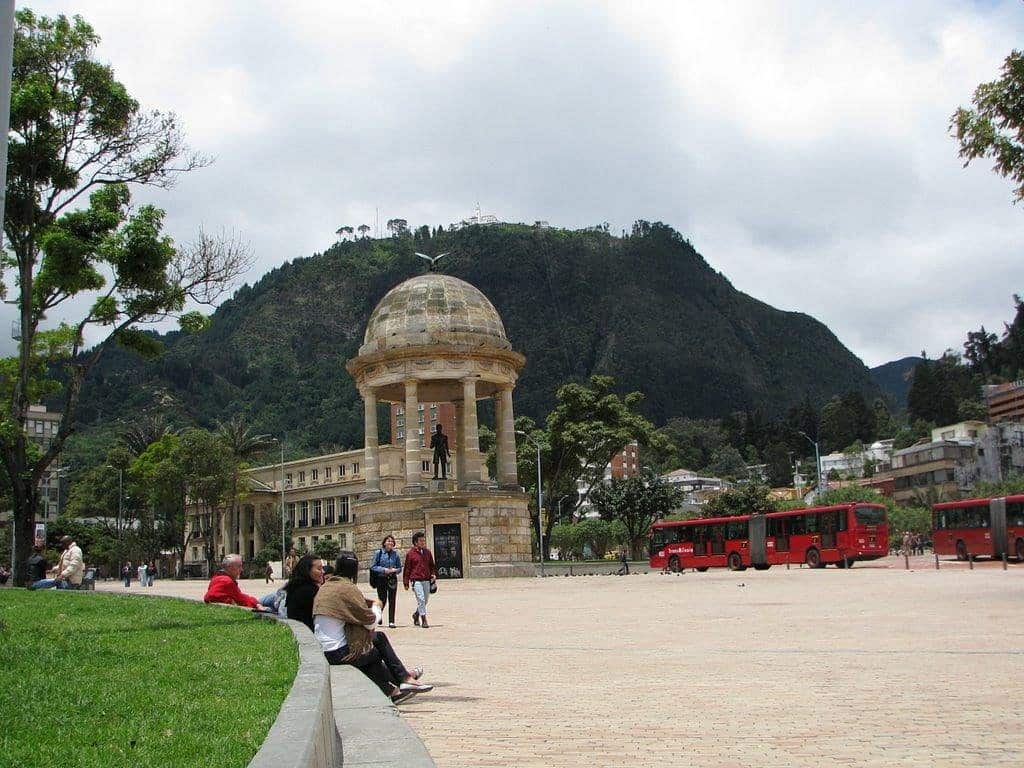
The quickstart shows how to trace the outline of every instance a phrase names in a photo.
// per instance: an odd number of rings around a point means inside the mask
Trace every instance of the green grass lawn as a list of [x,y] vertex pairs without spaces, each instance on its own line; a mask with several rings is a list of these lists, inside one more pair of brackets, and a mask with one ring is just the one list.
[[299,662],[290,629],[273,621],[261,620],[244,610],[164,598],[145,598],[93,593],[0,589],[0,766],[53,768],[196,767],[243,768],[258,750],[292,684]]

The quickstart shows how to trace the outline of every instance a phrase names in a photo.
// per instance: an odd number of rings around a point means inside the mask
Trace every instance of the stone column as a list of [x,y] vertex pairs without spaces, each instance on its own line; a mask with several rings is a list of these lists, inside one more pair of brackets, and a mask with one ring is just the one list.
[[462,458],[463,476],[460,480],[459,487],[465,490],[483,490],[485,486],[481,481],[481,460],[479,448],[479,433],[477,415],[476,386],[476,378],[468,377],[462,380],[463,388],[463,429]]
[[365,498],[383,495],[380,488],[379,455],[379,449],[377,415],[377,402],[376,393],[371,386],[360,390],[364,403],[364,467],[365,489],[360,496]]
[[496,409],[497,467],[497,480],[499,487],[512,490],[518,490],[515,432],[512,396],[512,385],[508,384],[502,387],[495,399]]
[[254,517],[254,525],[252,535],[254,551],[258,553],[263,547],[262,539],[258,522],[262,516],[265,505],[261,504],[258,510],[255,504],[252,513]]
[[410,379],[405,382],[406,468],[406,485],[403,489],[403,493],[416,493],[425,492],[426,488],[422,482],[420,438],[418,431],[418,421],[412,421],[418,417],[418,384],[416,380]]
[[465,410],[462,401],[456,401],[453,403],[455,410],[455,424],[456,430],[455,439],[456,445],[453,454],[455,461],[452,469],[451,476],[458,481],[458,487],[461,487],[464,477],[465,462],[464,462],[465,430],[464,414]]

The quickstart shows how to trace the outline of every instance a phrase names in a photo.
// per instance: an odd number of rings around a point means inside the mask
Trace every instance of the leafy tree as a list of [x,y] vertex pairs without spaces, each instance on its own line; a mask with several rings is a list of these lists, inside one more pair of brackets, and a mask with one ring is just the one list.
[[994,159],[994,171],[1016,184],[1013,197],[1015,202],[1024,199],[1024,87],[1024,54],[1014,49],[1005,60],[1000,78],[978,86],[972,98],[973,109],[961,107],[952,115],[950,126],[960,145],[959,153],[967,165],[975,159],[986,157]]
[[642,556],[643,544],[651,525],[680,505],[684,497],[683,491],[663,481],[655,474],[649,472],[623,479],[612,479],[611,483],[595,486],[588,499],[603,520],[620,522],[623,527],[633,559]]
[[915,443],[922,439],[928,438],[935,427],[935,423],[920,419],[916,419],[911,423],[900,428],[895,437],[893,447],[898,450],[912,446]]
[[947,354],[935,361],[925,359],[915,366],[907,400],[908,415],[911,420],[924,420],[940,425],[951,424],[959,420],[960,405],[962,401],[980,402],[980,388],[978,378],[952,354]]
[[874,439],[875,425],[875,417],[873,409],[869,409],[860,391],[850,391],[840,396],[833,397],[822,409],[820,429],[821,440],[829,450],[837,450],[856,441],[870,442]]
[[317,557],[325,561],[325,563],[333,564],[341,550],[338,541],[333,539],[320,538],[314,546],[312,553]]
[[1000,481],[987,481],[979,482],[975,489],[975,495],[979,497],[1000,496],[1024,494],[1024,474],[1012,474]]
[[768,483],[773,487],[783,487],[790,486],[793,481],[793,469],[790,459],[790,454],[784,444],[772,443],[766,451],[764,456],[767,468]]
[[[20,326],[18,355],[0,362],[4,373],[0,390],[7,406],[0,424],[0,459],[11,485],[19,546],[15,583],[24,584],[40,478],[76,427],[76,411],[83,382],[105,352],[117,343],[147,355],[157,354],[160,345],[136,328],[137,323],[178,315],[183,329],[193,331],[205,327],[201,314],[183,311],[188,300],[210,305],[248,264],[246,248],[203,236],[194,247],[178,250],[162,232],[164,212],[148,204],[133,210],[128,184],[169,187],[178,174],[203,166],[206,161],[188,150],[174,115],[143,111],[108,67],[93,58],[99,38],[83,19],[38,17],[27,8],[16,13],[12,76],[9,149],[4,228],[9,250],[0,264],[13,272]],[[43,454],[32,459],[24,428],[29,405],[45,396],[61,396],[61,427]],[[88,307],[76,320],[47,331],[39,328],[49,314],[70,312],[70,302]],[[100,332],[100,341],[90,351],[85,350],[86,331]]]
[[[636,410],[643,396],[636,392],[620,397],[614,390],[614,379],[606,376],[592,376],[587,384],[570,383],[558,388],[556,406],[547,417],[545,429],[538,429],[532,420],[522,417],[516,420],[516,430],[526,433],[541,446],[543,501],[547,515],[545,538],[549,540],[552,527],[564,519],[571,519],[579,498],[576,494],[576,480],[582,478],[588,486],[587,496],[603,481],[604,469],[616,453],[633,440],[639,441],[641,454],[653,446],[666,447],[667,441]],[[517,447],[518,476],[525,486],[536,489],[535,450],[531,440],[519,440]],[[559,502],[567,498],[573,502],[560,507]],[[537,519],[534,514],[532,526],[536,529]]]
[[747,464],[740,452],[730,444],[715,451],[707,468],[715,476],[731,480],[738,480],[747,478]]
[[[177,553],[179,563],[184,563],[188,545],[197,532],[196,527],[187,525],[186,506],[188,489],[186,447],[183,437],[172,433],[168,433],[148,445],[132,464],[132,474],[140,478],[146,494],[146,500],[158,525],[164,545]],[[189,435],[189,445],[194,439]]]
[[749,514],[761,514],[775,510],[768,487],[760,483],[750,482],[731,489],[727,489],[711,498],[701,512],[701,517],[725,517]]
[[560,523],[552,528],[551,545],[558,548],[562,559],[583,559],[588,548],[592,556],[599,559],[603,558],[609,549],[616,544],[626,542],[627,535],[622,523],[617,520],[610,521],[601,519],[588,518],[575,523]]
[[712,461],[712,456],[715,452],[728,444],[729,438],[718,419],[699,419],[677,418],[671,420],[658,431],[664,439],[663,444],[672,447],[662,455],[652,455],[651,465],[662,472],[683,468],[700,471],[708,467]]

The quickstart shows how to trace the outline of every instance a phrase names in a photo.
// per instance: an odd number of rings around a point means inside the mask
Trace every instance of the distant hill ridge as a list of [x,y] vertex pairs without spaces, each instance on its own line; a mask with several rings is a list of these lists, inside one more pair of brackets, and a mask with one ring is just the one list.
[[924,359],[920,357],[910,356],[869,369],[872,379],[884,394],[890,409],[895,413],[902,413],[906,411],[908,394],[912,381],[913,368]]
[[513,347],[528,357],[516,394],[516,413],[541,417],[552,407],[557,386],[595,374],[612,374],[623,391],[640,390],[646,395],[642,411],[657,424],[678,416],[713,417],[744,409],[779,414],[808,394],[816,403],[853,388],[875,397],[879,393],[867,368],[823,324],[805,314],[781,311],[738,291],[669,226],[639,222],[631,236],[619,238],[600,230],[538,229],[524,225],[472,226],[453,232],[418,230],[413,236],[339,243],[324,253],[286,263],[238,292],[215,312],[210,330],[192,337],[174,333],[161,337],[168,349],[162,358],[148,363],[118,349],[105,358],[84,390],[79,415],[84,424],[123,418],[157,406],[200,425],[242,411],[258,431],[289,436],[311,450],[362,444],[362,402],[343,364],[357,352],[371,310],[388,289],[424,269],[414,252],[452,252],[438,267],[480,288],[500,312]]

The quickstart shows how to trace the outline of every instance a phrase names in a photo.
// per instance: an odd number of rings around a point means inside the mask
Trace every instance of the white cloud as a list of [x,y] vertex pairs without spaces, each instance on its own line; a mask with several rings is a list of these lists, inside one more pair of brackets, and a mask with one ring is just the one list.
[[1010,205],[1010,185],[981,164],[963,171],[947,129],[949,115],[984,80],[992,79],[1024,29],[1019,3],[932,2],[828,4],[806,2],[686,3],[340,3],[200,2],[136,4],[84,0],[32,4],[40,13],[81,13],[104,38],[99,52],[143,104],[179,112],[195,147],[218,158],[214,166],[186,177],[171,193],[142,193],[167,209],[171,234],[188,240],[199,226],[233,228],[253,243],[258,259],[249,281],[285,260],[326,248],[339,224],[373,223],[374,214],[434,225],[465,216],[476,202],[505,218],[574,227],[609,221],[617,231],[637,218],[666,221],[677,228],[740,289],[781,308],[808,312],[827,324],[869,364],[961,344],[969,328],[998,328],[1011,314],[1011,292],[1023,290],[1017,249],[1023,213]]

